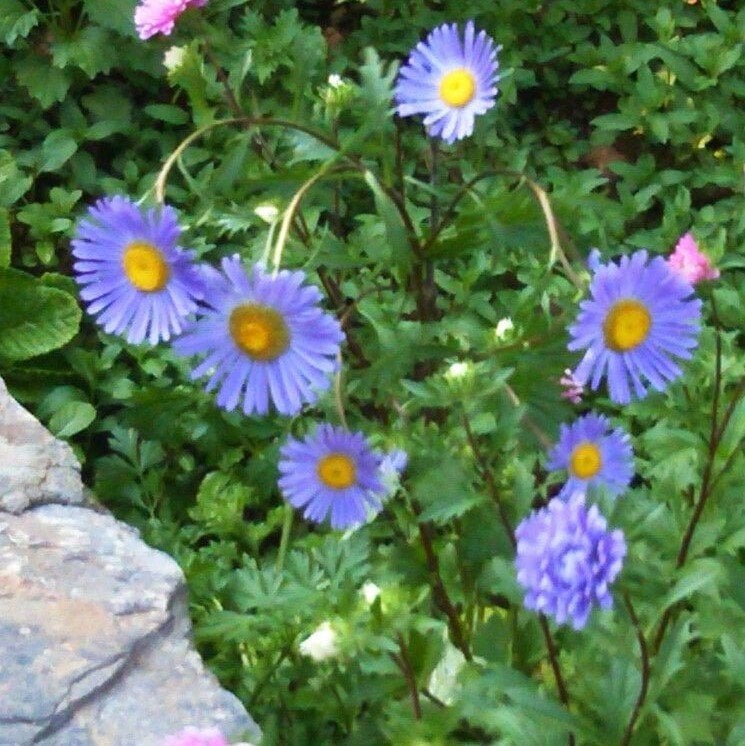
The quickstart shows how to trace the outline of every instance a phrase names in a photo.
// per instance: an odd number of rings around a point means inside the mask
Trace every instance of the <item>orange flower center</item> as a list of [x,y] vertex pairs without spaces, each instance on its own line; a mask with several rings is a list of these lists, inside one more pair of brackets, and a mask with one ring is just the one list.
[[328,487],[335,489],[344,489],[353,485],[356,480],[356,467],[354,461],[348,456],[344,454],[335,452],[327,455],[320,459],[317,466],[317,473],[322,482]]
[[274,309],[256,304],[245,304],[237,307],[231,312],[229,323],[230,334],[238,347],[254,360],[269,361],[276,359],[287,349],[290,341],[290,335],[289,330],[282,316]]
[[167,283],[170,276],[170,269],[161,252],[150,243],[142,241],[134,241],[126,246],[122,259],[122,264],[125,275],[137,289],[147,292],[161,291]]
[[637,300],[631,299],[625,299],[617,302],[611,307],[603,323],[603,328],[605,343],[607,347],[617,352],[627,351],[635,348],[647,338],[651,327],[652,320],[649,312],[645,306]]
[[581,479],[589,479],[595,476],[599,472],[602,467],[602,458],[599,448],[594,443],[586,441],[579,444],[571,453],[569,470],[575,476]]

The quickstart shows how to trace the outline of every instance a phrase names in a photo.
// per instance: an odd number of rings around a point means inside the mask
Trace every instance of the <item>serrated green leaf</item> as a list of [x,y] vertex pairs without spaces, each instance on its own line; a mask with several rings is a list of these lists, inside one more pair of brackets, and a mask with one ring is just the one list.
[[0,36],[8,46],[12,47],[18,38],[25,38],[29,33],[39,22],[40,14],[37,9],[30,10],[17,0],[4,0],[0,6]]
[[81,68],[91,79],[100,73],[108,73],[116,60],[117,47],[113,42],[111,34],[104,29],[94,26],[89,26],[67,38],[62,38],[52,44],[53,63],[56,67],[63,68],[70,66],[75,66]]
[[44,285],[34,278],[22,272],[8,268],[0,270],[0,297],[4,299],[0,306],[0,356],[13,360],[27,359],[60,347],[70,340],[78,331],[81,313],[75,298],[64,292]]
[[41,104],[42,108],[47,109],[55,103],[63,101],[70,87],[71,79],[66,72],[49,64],[49,60],[33,55],[17,61],[14,66],[16,76],[19,83],[26,88],[33,97]]
[[134,11],[138,0],[84,0],[86,13],[90,20],[99,25],[129,36],[136,36],[134,21]]
[[451,459],[447,469],[443,470],[441,463],[417,477],[412,484],[412,493],[424,508],[419,520],[443,523],[456,516],[463,515],[482,499],[473,489],[470,475],[463,465]]

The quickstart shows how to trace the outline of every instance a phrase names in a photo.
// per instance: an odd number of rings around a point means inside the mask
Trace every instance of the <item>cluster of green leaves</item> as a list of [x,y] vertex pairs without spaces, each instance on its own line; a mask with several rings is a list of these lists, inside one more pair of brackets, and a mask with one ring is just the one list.
[[[745,405],[733,403],[744,373],[745,225],[742,215],[745,9],[712,0],[654,6],[640,0],[478,0],[462,3],[211,0],[203,11],[184,14],[173,40],[138,41],[131,23],[135,0],[2,0],[0,24],[0,375],[55,433],[71,441],[100,500],[179,561],[188,578],[199,647],[222,681],[237,692],[263,727],[266,743],[533,744],[623,742],[640,696],[632,743],[741,743],[745,737],[743,624],[745,620],[745,518],[741,499]],[[350,424],[383,449],[402,447],[411,457],[401,489],[374,521],[344,537],[295,521],[286,558],[279,552],[285,511],[276,487],[278,447],[288,432],[304,433],[314,420],[337,420],[330,396],[301,420],[251,419],[217,410],[211,397],[189,383],[186,367],[167,350],[128,346],[79,321],[68,242],[85,206],[104,193],[150,194],[164,160],[197,127],[211,127],[177,159],[166,194],[181,212],[186,244],[209,262],[237,252],[249,262],[262,256],[274,230],[255,209],[272,204],[281,212],[304,183],[322,173],[302,202],[283,260],[317,278],[346,327],[344,399]],[[613,416],[633,437],[638,475],[629,494],[605,509],[611,526],[623,528],[630,548],[612,612],[594,615],[585,632],[553,631],[570,706],[563,706],[538,619],[522,609],[508,530],[557,490],[557,477],[546,473],[542,432],[552,438],[574,412],[559,396],[558,377],[574,360],[564,348],[580,294],[550,252],[545,220],[530,183],[545,188],[561,228],[560,240],[581,279],[587,250],[595,245],[608,257],[640,246],[664,254],[690,228],[724,273],[707,296],[701,346],[681,382],[621,411],[597,395],[592,406]],[[397,63],[431,27],[472,17],[503,46],[498,106],[477,121],[475,136],[452,147],[432,148],[417,121],[397,121],[390,112]],[[298,643],[325,620],[339,632],[339,653],[319,664],[300,654]],[[677,566],[681,542],[704,488],[709,502],[696,527],[686,562]],[[712,390],[720,383],[718,422],[729,423],[712,449]],[[371,581],[383,590],[371,603],[361,591]],[[239,116],[272,121],[209,126]],[[497,335],[497,322],[509,316],[514,328]],[[723,331],[714,331],[713,302]]]

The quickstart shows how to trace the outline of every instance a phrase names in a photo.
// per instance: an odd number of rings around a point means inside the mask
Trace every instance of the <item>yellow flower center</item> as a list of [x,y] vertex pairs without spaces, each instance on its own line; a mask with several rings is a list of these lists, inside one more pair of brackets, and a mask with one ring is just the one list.
[[600,470],[602,466],[602,458],[599,448],[594,443],[585,441],[579,444],[571,453],[569,470],[575,476],[581,479],[589,479],[595,476]]
[[237,346],[255,360],[268,361],[276,359],[287,349],[290,341],[290,333],[282,316],[275,310],[265,306],[253,304],[245,304],[237,307],[231,312],[229,323],[230,333]]
[[126,246],[122,259],[122,264],[125,275],[137,289],[147,292],[161,291],[167,283],[170,275],[170,268],[160,251],[150,243],[141,241],[135,241]]
[[443,102],[452,107],[460,108],[469,103],[474,97],[476,90],[476,83],[474,75],[468,70],[464,68],[459,68],[446,73],[440,83],[440,96]]
[[631,299],[625,299],[619,301],[612,306],[605,319],[603,325],[604,336],[606,346],[614,351],[621,352],[635,348],[647,338],[652,321],[649,311],[641,302]]
[[340,453],[330,453],[322,458],[318,463],[317,468],[317,473],[322,482],[327,486],[336,489],[344,489],[353,485],[356,480],[356,467],[354,461],[347,455]]

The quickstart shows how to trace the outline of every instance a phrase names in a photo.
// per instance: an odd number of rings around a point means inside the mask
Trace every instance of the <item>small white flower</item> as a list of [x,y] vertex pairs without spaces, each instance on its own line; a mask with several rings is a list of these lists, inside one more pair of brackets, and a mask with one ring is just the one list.
[[183,64],[186,53],[186,47],[172,46],[164,53],[163,62],[164,66],[169,73],[173,72]]
[[461,379],[465,377],[469,371],[470,367],[470,363],[461,361],[451,364],[445,374],[445,377],[451,380]]
[[343,80],[341,76],[337,74],[331,74],[328,78],[328,85],[332,88],[337,89],[343,85]]
[[381,593],[381,588],[371,581],[366,581],[363,585],[360,591],[365,601],[368,605],[372,605]]
[[498,341],[504,341],[508,337],[514,329],[514,324],[511,318],[507,317],[499,320],[495,330],[495,336]]
[[329,622],[325,621],[307,638],[300,643],[299,648],[300,652],[318,662],[331,658],[337,655],[339,651],[337,643],[338,639],[338,635]]
[[279,210],[277,206],[271,203],[263,203],[254,208],[254,214],[269,224],[273,224],[277,219],[279,215]]

